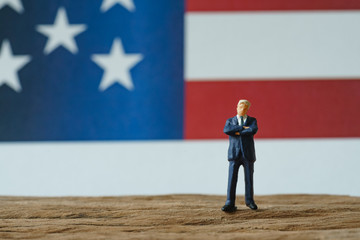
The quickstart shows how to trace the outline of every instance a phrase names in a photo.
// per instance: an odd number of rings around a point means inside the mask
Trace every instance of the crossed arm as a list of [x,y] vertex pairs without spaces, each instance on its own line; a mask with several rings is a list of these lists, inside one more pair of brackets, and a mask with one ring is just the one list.
[[223,131],[224,131],[225,134],[233,136],[248,135],[255,135],[258,129],[257,124],[256,118],[255,121],[254,119],[250,125],[251,126],[244,126],[234,125],[230,122],[232,121],[227,120]]
[[[247,126],[243,126],[243,129],[249,129],[249,127]],[[240,135],[240,132],[235,132],[235,135]]]

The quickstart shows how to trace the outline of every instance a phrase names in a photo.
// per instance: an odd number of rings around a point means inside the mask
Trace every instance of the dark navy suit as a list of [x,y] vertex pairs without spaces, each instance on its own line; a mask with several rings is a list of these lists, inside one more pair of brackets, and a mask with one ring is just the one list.
[[[237,116],[236,116],[227,120],[224,129],[225,134],[229,135],[229,147],[228,151],[229,169],[228,187],[226,205],[235,205],[236,192],[236,188],[238,176],[238,171],[240,166],[243,165],[244,169],[245,187],[245,200],[246,204],[254,203],[253,194],[253,181],[254,163],[256,160],[254,142],[253,136],[257,133],[258,127],[256,118],[248,116],[244,125],[240,126],[238,122]],[[240,135],[235,135],[236,131],[240,133]],[[244,129],[243,126],[249,127],[248,129]]]

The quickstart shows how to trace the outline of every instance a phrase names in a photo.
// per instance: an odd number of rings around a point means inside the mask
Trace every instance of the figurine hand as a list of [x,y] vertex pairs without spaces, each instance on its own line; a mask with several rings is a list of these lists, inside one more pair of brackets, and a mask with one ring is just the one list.
[[235,132],[235,135],[240,135],[240,132]]
[[249,129],[249,127],[247,126],[243,126],[244,129]]

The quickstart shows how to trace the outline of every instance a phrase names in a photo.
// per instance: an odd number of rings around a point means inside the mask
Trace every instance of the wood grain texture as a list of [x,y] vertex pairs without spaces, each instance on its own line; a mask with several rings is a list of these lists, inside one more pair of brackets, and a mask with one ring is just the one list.
[[0,239],[248,239],[360,239],[360,197],[320,195],[282,195],[256,196],[256,201],[259,207],[259,211],[252,211],[242,204],[243,196],[238,196],[238,211],[231,214],[224,213],[220,209],[225,200],[225,196],[195,195],[166,195],[162,196],[97,197],[72,197],[50,198],[24,197],[0,197]]

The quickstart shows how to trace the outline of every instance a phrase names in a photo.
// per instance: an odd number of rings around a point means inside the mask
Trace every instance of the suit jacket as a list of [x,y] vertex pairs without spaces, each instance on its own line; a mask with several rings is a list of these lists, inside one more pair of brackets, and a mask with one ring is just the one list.
[[[257,122],[256,118],[248,116],[245,124],[243,125],[249,127],[248,129],[244,129],[243,126],[238,125],[238,120],[236,116],[227,120],[224,129],[225,134],[229,135],[229,143],[228,156],[228,160],[238,160],[242,157],[246,160],[251,162],[255,162],[256,160],[254,142],[253,136],[257,133],[258,129]],[[235,135],[236,131],[240,133],[240,135]]]

